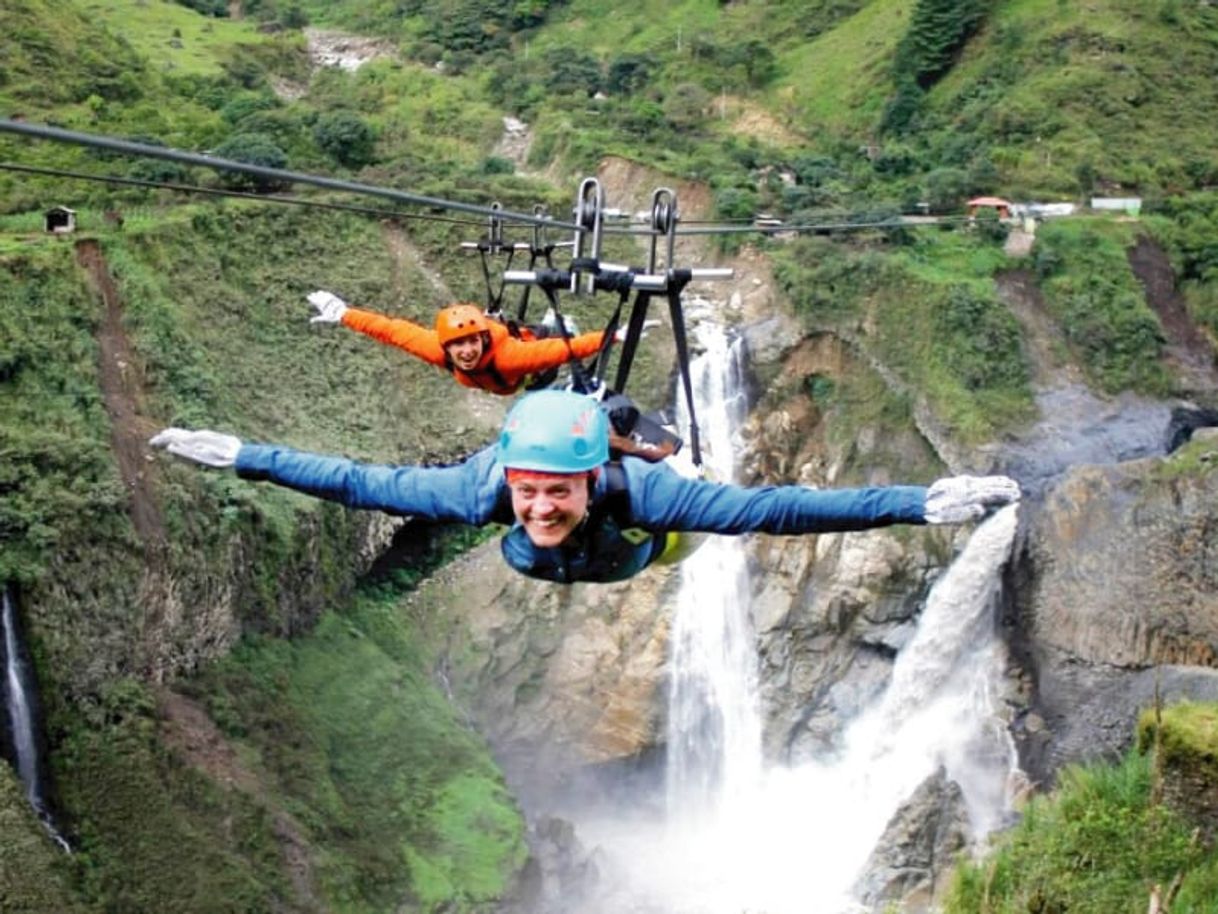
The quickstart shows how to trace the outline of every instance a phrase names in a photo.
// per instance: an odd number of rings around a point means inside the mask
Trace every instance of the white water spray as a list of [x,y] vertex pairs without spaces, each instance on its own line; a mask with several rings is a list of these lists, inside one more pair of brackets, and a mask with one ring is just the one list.
[[[661,822],[641,813],[578,823],[583,841],[599,845],[613,864],[613,897],[588,906],[584,911],[649,914],[836,914],[860,910],[853,891],[892,815],[940,766],[962,790],[975,841],[997,827],[1008,813],[1008,787],[1016,759],[996,699],[1005,662],[994,619],[1000,570],[1009,556],[1016,525],[1016,507],[998,512],[974,532],[963,552],[934,585],[913,637],[895,661],[891,682],[882,696],[847,727],[836,756],[793,767],[766,767],[762,755],[755,638],[749,614],[749,585],[741,537],[713,537],[682,565],[682,590],[673,622],[666,806]],[[706,322],[696,328],[706,354],[692,364],[698,416],[714,477],[726,482],[733,478],[733,435],[746,413],[739,391],[740,358],[717,327]]]

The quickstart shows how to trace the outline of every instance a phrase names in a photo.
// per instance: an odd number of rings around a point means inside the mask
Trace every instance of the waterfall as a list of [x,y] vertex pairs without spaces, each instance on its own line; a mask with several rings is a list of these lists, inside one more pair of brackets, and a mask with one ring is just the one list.
[[54,828],[47,803],[37,745],[33,698],[35,694],[32,673],[24,657],[17,626],[15,601],[7,588],[3,588],[0,612],[0,626],[3,632],[3,654],[5,669],[3,693],[11,738],[12,760],[29,802],[53,839],[65,850],[69,849],[67,843]]
[[[750,622],[748,578],[742,540],[736,537],[709,537],[681,566],[681,585],[671,638],[669,714],[667,730],[667,806],[670,820],[701,820],[704,812],[717,811],[754,791],[761,772],[761,725],[757,700],[757,663]],[[705,321],[696,328],[705,353],[690,366],[696,407],[704,427],[704,462],[709,478],[730,483],[735,475],[733,434],[745,420],[748,408],[743,395],[741,352],[718,327]],[[682,409],[681,424],[687,431],[688,417]]]
[[[847,726],[834,756],[792,766],[766,764],[762,752],[756,641],[750,618],[750,593],[743,537],[712,537],[682,565],[681,591],[672,625],[665,795],[662,808],[621,808],[577,821],[583,841],[599,847],[609,875],[599,897],[578,908],[580,914],[843,914],[863,910],[854,891],[893,813],[941,766],[962,791],[974,840],[979,840],[1006,820],[1015,756],[998,700],[1005,658],[995,619],[1001,572],[1013,546],[1017,509],[1009,506],[977,527],[960,555],[934,584],[913,636],[897,656],[888,689]],[[712,476],[725,482],[733,478],[733,437],[747,411],[740,392],[741,358],[719,327],[707,320],[694,327],[703,354],[691,365],[699,423]]]

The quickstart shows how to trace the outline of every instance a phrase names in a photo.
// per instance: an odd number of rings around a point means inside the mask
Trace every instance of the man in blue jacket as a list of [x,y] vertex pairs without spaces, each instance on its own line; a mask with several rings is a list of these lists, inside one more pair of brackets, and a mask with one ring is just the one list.
[[545,390],[523,396],[509,413],[498,443],[480,451],[462,463],[447,467],[380,466],[306,453],[274,445],[245,444],[231,435],[167,428],[149,442],[194,462],[219,467],[233,466],[244,479],[265,480],[353,507],[481,526],[492,522],[512,525],[500,544],[507,564],[527,576],[561,583],[619,581],[629,578],[662,557],[677,532],[801,534],[858,530],[897,524],[957,523],[982,517],[993,508],[1019,500],[1019,486],[1008,477],[950,477],[929,486],[896,486],[827,490],[795,486],[740,487],[684,477],[666,465],[631,457],[609,462],[609,421],[594,400],[571,391]]

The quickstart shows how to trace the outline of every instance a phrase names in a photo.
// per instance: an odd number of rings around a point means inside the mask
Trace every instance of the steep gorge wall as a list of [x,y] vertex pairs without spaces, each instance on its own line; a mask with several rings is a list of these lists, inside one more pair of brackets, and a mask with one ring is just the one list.
[[1166,702],[1189,698],[1218,701],[1218,437],[1213,430],[1198,430],[1193,442],[1174,455],[1112,465],[1073,468],[1048,494],[1042,505],[1031,505],[1014,583],[1016,598],[1007,618],[1013,642],[1025,668],[1025,689],[1031,710],[1016,722],[1026,765],[1035,779],[1046,782],[1063,763],[1114,756],[1131,743],[1136,712],[1152,703],[1157,691]]

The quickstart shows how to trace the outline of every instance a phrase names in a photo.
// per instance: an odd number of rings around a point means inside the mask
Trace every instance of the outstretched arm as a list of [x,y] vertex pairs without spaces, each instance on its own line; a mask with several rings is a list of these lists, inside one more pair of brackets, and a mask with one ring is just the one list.
[[311,319],[311,323],[339,323],[384,343],[400,348],[433,365],[441,366],[445,365],[445,354],[434,331],[406,319],[392,318],[373,312],[349,307],[342,299],[328,292],[318,290],[307,296],[307,300],[319,312]]
[[801,534],[861,530],[897,524],[956,523],[982,517],[991,508],[1019,500],[1018,484],[1005,477],[955,477],[937,482],[933,487],[895,486],[819,490],[800,486],[768,486],[749,488],[685,478],[663,465],[627,459],[622,462],[628,476],[631,510],[636,521],[653,530],[700,531],[733,534],[760,532],[776,534]]
[[446,467],[389,466],[364,464],[344,458],[317,455],[280,446],[242,443],[236,438],[214,432],[167,429],[153,438],[150,443],[192,461],[218,467],[233,466],[242,478],[267,481],[352,507],[479,525],[491,521],[502,483],[500,475],[494,471],[494,448],[484,449],[460,464]]

